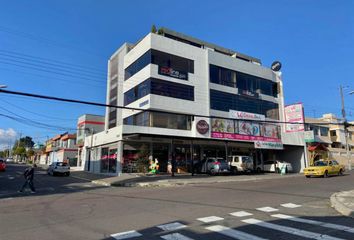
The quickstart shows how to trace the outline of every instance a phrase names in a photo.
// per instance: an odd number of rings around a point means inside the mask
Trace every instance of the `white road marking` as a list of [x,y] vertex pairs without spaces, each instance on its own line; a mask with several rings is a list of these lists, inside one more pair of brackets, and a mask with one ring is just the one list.
[[192,240],[194,239],[190,238],[178,233],[172,233],[174,234],[170,234],[162,236],[160,237],[166,240]]
[[206,223],[213,222],[223,220],[225,219],[220,217],[214,216],[208,216],[210,217],[199,218],[196,220]]
[[274,214],[276,215],[271,215],[272,217],[289,220],[292,221],[303,223],[315,225],[328,228],[344,231],[352,233],[354,233],[354,228],[353,228],[346,226],[337,224],[327,223],[319,221],[301,218],[288,215],[280,214]]
[[130,231],[122,232],[109,235],[111,236],[111,237],[117,240],[126,239],[136,237],[142,236],[143,235],[138,232],[134,230],[132,230]]
[[162,225],[158,225],[157,227],[165,231],[172,231],[180,229],[187,227],[187,226],[178,222],[173,222],[175,223],[170,223]]
[[257,210],[265,212],[272,212],[277,211],[279,210],[271,207],[263,207],[261,208],[256,208]]
[[299,205],[291,203],[287,203],[285,204],[281,204],[281,206],[288,208],[297,208],[302,206],[303,205]]
[[250,216],[254,214],[244,211],[239,211],[237,212],[229,213],[230,215],[238,217],[241,217]]
[[226,227],[220,225],[216,225],[214,226],[206,227],[206,229],[211,231],[216,232],[221,234],[235,239],[244,240],[263,240],[266,238],[261,238],[254,235],[250,234]]
[[15,179],[15,177],[9,176],[8,179],[11,180]]
[[343,240],[340,238],[338,238],[323,234],[316,233],[291,227],[288,227],[276,224],[266,222],[251,218],[252,219],[240,220],[243,222],[250,224],[252,224],[266,228],[272,229],[274,230],[283,232],[302,237],[304,237],[319,240]]

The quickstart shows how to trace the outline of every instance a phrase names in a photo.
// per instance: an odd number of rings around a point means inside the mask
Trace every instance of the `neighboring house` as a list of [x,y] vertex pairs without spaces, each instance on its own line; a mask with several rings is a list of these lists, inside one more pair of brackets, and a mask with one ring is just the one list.
[[262,65],[259,59],[164,28],[162,28],[162,34],[149,33],[135,44],[124,43],[109,59],[106,103],[133,109],[126,109],[111,107],[106,110],[104,131],[85,138],[83,150],[85,158],[85,169],[91,172],[114,175],[124,172],[146,171],[142,165],[147,165],[150,160],[158,160],[160,172],[167,172],[173,160],[180,169],[191,170],[191,163],[210,157],[220,157],[225,158],[230,155],[243,155],[252,156],[255,161],[255,166],[262,166],[266,160],[285,160],[290,162],[297,173],[305,167],[304,140],[301,134],[285,132],[284,126],[277,122],[284,122],[284,102],[283,85],[280,73]]
[[[321,159],[336,159],[341,163],[347,166],[348,162],[348,158],[346,148],[346,141],[343,120],[338,118],[333,114],[325,114],[320,118],[305,118],[307,132],[308,131],[312,131],[314,137],[312,141],[308,141],[307,147],[309,159],[311,164],[315,161]],[[350,152],[350,156],[354,165],[354,127],[352,126],[348,128],[348,144]]]
[[[76,144],[78,148],[78,160],[77,165],[72,167],[76,167],[79,169],[83,170],[84,168],[85,157],[87,157],[82,153],[86,153],[83,151],[84,143],[85,138],[94,134],[104,131],[105,120],[104,116],[90,114],[86,114],[84,115],[83,115],[78,118],[77,127],[77,142]],[[85,146],[88,147],[90,146]]]
[[46,144],[45,157],[43,153],[40,159],[40,163],[43,164],[49,165],[54,162],[63,162],[67,161],[71,165],[76,166],[77,164],[77,153],[76,138],[76,134],[75,134],[63,133],[65,134],[60,134],[50,139],[46,142]]

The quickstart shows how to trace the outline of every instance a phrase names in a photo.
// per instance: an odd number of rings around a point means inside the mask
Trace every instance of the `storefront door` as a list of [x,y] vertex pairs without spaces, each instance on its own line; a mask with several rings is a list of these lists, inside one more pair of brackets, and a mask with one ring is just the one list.
[[162,172],[167,172],[167,167],[169,155],[169,144],[164,144],[154,143],[153,146],[153,159],[156,160],[157,158],[159,166],[159,171]]

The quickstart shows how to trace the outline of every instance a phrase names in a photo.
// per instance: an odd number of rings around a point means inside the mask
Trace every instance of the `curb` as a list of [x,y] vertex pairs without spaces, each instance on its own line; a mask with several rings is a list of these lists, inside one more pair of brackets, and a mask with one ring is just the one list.
[[354,218],[354,213],[353,209],[352,209],[348,207],[340,201],[338,200],[339,196],[338,195],[344,192],[339,192],[341,193],[336,193],[332,194],[330,198],[331,206],[337,211],[343,215],[347,216],[352,217]]
[[348,207],[339,200],[340,196],[339,195],[345,192],[338,192],[340,193],[335,193],[331,195],[330,199],[331,203],[331,206],[337,211],[343,215],[351,217],[354,217],[354,213],[353,209],[352,209]]
[[[164,187],[183,186],[197,184],[208,184],[217,183],[238,182],[243,182],[252,181],[267,180],[280,179],[284,177],[285,176],[274,176],[276,177],[268,178],[258,177],[254,177],[239,179],[217,179],[213,181],[182,181],[158,180],[154,182],[134,182],[122,183],[118,182],[108,183],[104,183],[108,185],[104,186],[125,187]],[[286,176],[287,178],[296,177],[302,177],[298,175],[289,175],[291,176]],[[99,181],[102,182],[104,181]],[[99,184],[101,183],[96,183]]]
[[98,180],[92,180],[91,183],[98,185],[106,186],[110,186],[113,184],[104,181]]

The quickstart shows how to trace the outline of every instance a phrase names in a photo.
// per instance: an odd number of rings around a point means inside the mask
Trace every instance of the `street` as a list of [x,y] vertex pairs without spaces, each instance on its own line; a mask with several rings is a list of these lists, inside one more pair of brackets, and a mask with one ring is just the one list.
[[76,239],[98,239],[102,240],[115,239],[305,239],[354,239],[354,219],[340,215],[329,205],[329,198],[332,193],[345,190],[352,190],[354,178],[352,174],[327,178],[315,178],[307,179],[301,176],[289,178],[247,182],[217,183],[200,184],[177,187],[153,188],[120,188],[96,186],[87,181],[69,177],[55,177],[46,175],[45,171],[36,171],[35,180],[36,194],[16,192],[24,181],[22,174],[25,165],[8,165],[7,172],[0,172],[0,223],[1,239]]

